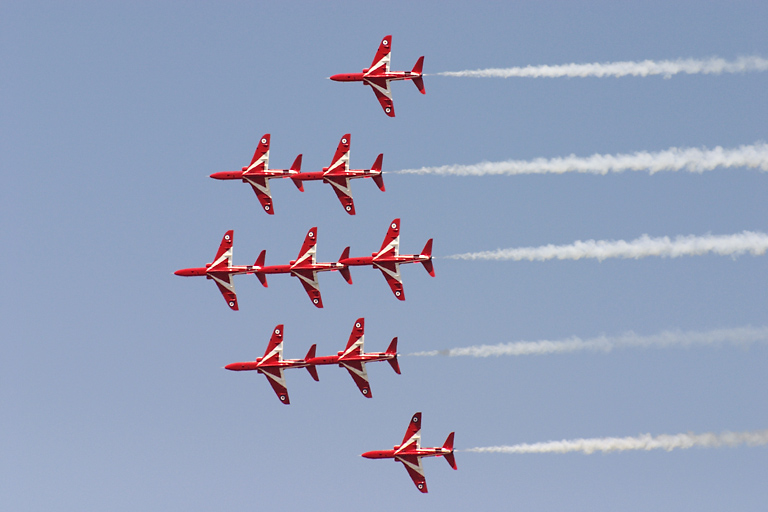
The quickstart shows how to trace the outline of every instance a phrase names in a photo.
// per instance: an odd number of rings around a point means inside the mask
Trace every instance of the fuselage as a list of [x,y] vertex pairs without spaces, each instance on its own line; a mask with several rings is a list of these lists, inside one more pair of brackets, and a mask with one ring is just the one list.
[[325,167],[322,171],[310,172],[302,172],[294,174],[290,176],[294,181],[313,181],[326,180],[329,176],[334,177],[340,177],[352,179],[379,176],[382,174],[382,170],[364,169],[350,169],[346,171],[335,172],[330,175],[326,174],[329,168]]
[[244,182],[248,182],[248,177],[266,177],[270,178],[283,177],[289,177],[299,174],[299,171],[288,169],[271,169],[264,171],[247,172],[247,168],[245,167],[240,171],[227,171],[214,173],[209,176],[212,178],[222,180],[241,180]]
[[368,353],[357,355],[350,355],[344,356],[344,352],[340,351],[337,355],[316,357],[306,359],[305,362],[309,365],[328,365],[337,364],[341,365],[344,362],[370,362],[383,361],[396,358],[396,354],[378,353]]
[[399,451],[400,446],[395,446],[390,450],[376,450],[365,452],[360,456],[371,459],[375,459],[394,458],[400,456],[413,456],[420,457],[441,456],[452,453],[450,449],[439,447],[425,448],[411,449]]
[[409,255],[387,256],[378,257],[378,253],[374,253],[369,257],[344,258],[339,260],[339,263],[345,266],[361,266],[370,265],[375,266],[379,263],[412,263],[426,261],[430,260],[430,256],[424,255]]
[[227,274],[234,275],[251,273],[255,267],[250,265],[245,266],[220,267],[213,270],[210,269],[210,265],[206,265],[205,267],[200,267],[181,269],[174,272],[175,275],[184,276],[205,276],[209,278],[211,274]]
[[254,370],[258,371],[263,368],[299,368],[307,366],[304,360],[298,359],[287,359],[266,363],[262,363],[262,358],[258,358],[257,360],[249,362],[239,362],[226,365],[225,369],[236,371],[250,371]]
[[330,77],[331,80],[342,82],[362,82],[366,85],[370,85],[366,82],[370,79],[401,80],[410,80],[422,76],[420,73],[414,73],[411,71],[392,71],[385,73],[368,74],[366,68],[360,73],[355,73],[335,74]]
[[290,274],[298,270],[307,270],[315,272],[331,271],[335,271],[343,269],[345,265],[335,262],[308,264],[303,263],[299,265],[295,265],[295,261],[291,261],[288,265],[275,265],[259,267],[260,266],[251,266],[247,272],[248,273],[273,274]]

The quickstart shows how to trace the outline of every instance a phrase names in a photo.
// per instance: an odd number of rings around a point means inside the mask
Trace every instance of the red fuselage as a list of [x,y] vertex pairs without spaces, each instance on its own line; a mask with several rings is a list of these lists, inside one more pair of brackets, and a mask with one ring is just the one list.
[[273,178],[280,177],[288,177],[298,174],[298,171],[289,169],[282,170],[278,169],[272,169],[265,171],[246,172],[248,167],[243,167],[242,171],[227,171],[214,173],[209,176],[212,178],[222,180],[242,180],[243,182],[247,182],[247,177],[251,176],[256,177],[256,176]]
[[426,261],[430,260],[430,256],[424,255],[409,255],[389,256],[378,258],[376,253],[374,253],[369,257],[344,258],[339,260],[339,263],[345,266],[362,266],[369,265],[376,266],[377,263],[412,263]]
[[[335,172],[330,176],[348,178],[350,179],[380,176],[383,171],[369,169],[351,169],[341,172]],[[294,174],[289,177],[295,181],[312,181],[327,180],[328,176],[326,173],[328,169],[326,166],[322,171],[310,172],[302,172]]]
[[337,355],[316,357],[306,359],[305,362],[309,365],[329,365],[338,364],[341,366],[341,362],[369,362],[384,361],[397,358],[397,354],[393,353],[368,353],[357,355],[350,355],[344,356],[344,352],[340,351]]
[[399,451],[398,452],[399,446],[395,446],[390,450],[376,450],[365,452],[360,456],[371,459],[375,459],[394,458],[398,456],[415,456],[419,457],[442,456],[451,453],[451,450],[441,447],[423,448]]
[[301,368],[307,366],[304,360],[298,359],[287,359],[264,364],[261,363],[263,358],[259,358],[255,361],[249,362],[239,362],[226,365],[225,369],[236,371],[250,371],[254,370],[258,371],[263,368]]
[[210,278],[210,274],[227,274],[234,275],[252,273],[253,266],[243,266],[221,267],[214,270],[209,270],[209,264],[204,267],[200,267],[181,269],[174,272],[175,275],[182,276],[205,276]]
[[342,82],[362,82],[368,86],[367,79],[403,80],[410,80],[421,76],[421,74],[408,71],[392,71],[387,73],[367,74],[367,68],[360,73],[356,73],[336,74],[330,77],[331,80]]

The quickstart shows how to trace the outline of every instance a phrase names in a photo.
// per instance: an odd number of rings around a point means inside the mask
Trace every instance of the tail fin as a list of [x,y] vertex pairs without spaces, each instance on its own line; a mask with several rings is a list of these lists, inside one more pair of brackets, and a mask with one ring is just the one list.
[[391,342],[385,353],[394,355],[394,357],[387,360],[397,374],[401,374],[400,368],[397,359],[397,347],[398,337],[394,337]]
[[430,258],[421,262],[426,270],[430,276],[434,277],[435,275],[433,266],[431,258],[432,254],[432,247],[433,239],[429,239],[425,245],[420,255],[429,257]]
[[301,171],[302,155],[303,154],[299,154],[291,166],[290,170],[299,172]]
[[[353,284],[349,267],[344,265],[339,271],[342,276],[349,285]],[[343,251],[339,258],[339,262],[349,258],[350,248],[348,245]]]
[[296,187],[300,190],[298,191],[304,192],[303,182],[304,181],[300,179],[295,177],[293,177],[291,178]]
[[422,75],[423,64],[424,60],[424,56],[421,56],[417,61],[414,66],[411,72],[414,74]]
[[373,165],[371,169],[373,171],[379,171],[379,174],[372,176],[373,180],[381,191],[385,191],[385,188],[382,175],[380,173],[382,166],[383,158],[383,154],[379,154]]
[[412,73],[420,75],[418,77],[411,79],[421,93],[425,95],[425,91],[422,74],[423,62],[424,58],[422,55],[418,60],[413,68]]
[[458,469],[457,468],[453,451],[454,437],[454,432],[451,432],[448,436],[442,448],[450,450],[450,453],[444,455],[445,459],[454,470]]
[[255,266],[259,267],[263,267],[265,263],[265,255],[266,251],[262,250],[259,255],[254,265]]
[[[319,378],[316,367],[315,365],[309,365],[305,367],[315,381],[319,381]],[[310,348],[304,359],[307,360],[314,359],[316,356],[316,344],[313,344]]]

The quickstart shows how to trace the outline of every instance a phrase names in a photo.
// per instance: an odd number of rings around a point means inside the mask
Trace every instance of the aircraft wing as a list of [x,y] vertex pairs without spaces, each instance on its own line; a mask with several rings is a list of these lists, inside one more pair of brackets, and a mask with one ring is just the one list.
[[268,170],[269,151],[270,139],[270,134],[265,134],[260,140],[251,162],[246,171],[247,172],[262,170]]
[[239,309],[238,306],[236,294],[232,280],[232,274],[224,272],[209,272],[208,274],[214,281],[231,309],[236,311]]
[[350,182],[349,178],[342,176],[327,176],[323,179],[331,185],[345,210],[351,215],[355,215],[355,209],[350,187]]
[[399,449],[410,448],[420,449],[420,432],[422,415],[420,411],[414,414],[411,420]]
[[316,263],[317,227],[311,227],[307,234],[296,260],[292,264],[296,267],[300,267],[303,265],[312,265]]
[[285,380],[282,368],[267,367],[259,369],[260,372],[264,374],[281,402],[287,405],[290,403]]
[[364,350],[364,318],[358,318],[354,325],[347,344],[343,353],[343,356],[358,355]]
[[291,271],[294,276],[298,277],[301,283],[308,295],[314,305],[319,308],[323,307],[321,295],[319,289],[319,283],[317,279],[317,272],[312,270],[304,269],[295,269]]
[[396,218],[391,222],[379,252],[376,254],[379,256],[386,254],[391,251],[393,252],[392,256],[399,256],[399,241],[400,219]]
[[265,363],[268,362],[278,362],[282,360],[283,342],[283,331],[284,325],[279,323],[274,329],[269,343],[264,355],[259,362]]
[[396,456],[395,460],[402,462],[409,475],[420,492],[424,493],[428,493],[423,467],[421,463],[421,458],[414,455],[407,455],[403,456]]
[[398,300],[405,300],[403,287],[401,277],[399,270],[399,263],[385,262],[380,263],[376,263],[377,266],[381,271],[392,291]]
[[390,117],[395,117],[394,107],[391,92],[389,85],[389,80],[382,78],[374,78],[368,77],[364,79],[364,83],[370,85],[382,107],[385,113]]
[[368,379],[365,363],[361,361],[350,361],[346,362],[342,360],[340,362],[348,371],[363,395],[369,398],[372,396]]
[[348,133],[342,136],[338,145],[331,164],[325,170],[325,174],[342,174],[349,170],[349,159],[351,139],[351,135]]
[[252,176],[245,175],[243,176],[252,187],[259,201],[266,213],[272,215],[274,212],[271,193],[268,179],[263,176]]
[[211,271],[219,267],[230,267],[232,262],[233,232],[233,230],[229,230],[225,234],[214,259],[209,268]]
[[367,74],[375,74],[388,73],[390,69],[390,62],[391,42],[392,36],[387,34],[382,40],[370,67],[366,73]]

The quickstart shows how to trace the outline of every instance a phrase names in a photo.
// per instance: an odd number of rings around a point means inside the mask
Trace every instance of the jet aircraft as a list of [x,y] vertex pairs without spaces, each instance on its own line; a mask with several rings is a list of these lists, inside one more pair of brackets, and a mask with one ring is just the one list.
[[232,310],[238,310],[238,306],[236,294],[232,279],[233,275],[251,273],[253,266],[236,266],[232,265],[233,230],[229,230],[225,234],[214,259],[212,263],[208,263],[203,267],[181,269],[176,271],[174,275],[185,276],[203,276],[214,281]]
[[412,80],[421,93],[425,94],[422,72],[424,57],[420,57],[411,71],[390,71],[390,56],[392,36],[387,34],[383,39],[370,67],[365,69],[360,73],[338,74],[331,76],[330,80],[345,82],[360,82],[371,87],[385,112],[390,117],[395,117],[393,102],[389,82],[397,80]]
[[399,254],[400,219],[396,218],[391,223],[380,250],[367,257],[349,258],[350,247],[345,248],[338,263],[346,267],[341,270],[342,275],[348,283],[353,284],[348,266],[357,266],[370,265],[380,270],[387,281],[395,296],[400,300],[405,300],[402,282],[399,267],[401,263],[410,263],[421,262],[431,277],[435,276],[432,260],[432,239],[428,240],[420,254],[404,255]]
[[279,324],[274,329],[267,348],[263,357],[258,358],[254,361],[250,362],[239,362],[226,365],[225,369],[236,371],[249,371],[254,370],[266,376],[268,381],[277,395],[281,402],[287,405],[290,403],[285,380],[283,370],[289,368],[301,368],[306,366],[304,359],[282,359],[283,345],[283,324]]
[[376,450],[363,453],[362,457],[373,459],[392,458],[396,461],[402,462],[409,475],[420,492],[424,493],[428,492],[423,468],[421,462],[421,458],[433,456],[443,456],[452,468],[457,469],[453,451],[454,432],[450,433],[442,447],[422,448],[420,444],[421,412],[416,412],[412,418],[409,424],[405,435],[401,444],[395,446],[389,450]]
[[250,165],[243,167],[241,171],[223,172],[212,173],[209,177],[220,180],[240,180],[251,185],[266,213],[271,215],[275,214],[269,184],[270,179],[294,176],[300,172],[302,157],[301,153],[297,156],[290,169],[269,169],[270,134],[264,134],[260,141],[254,154]]
[[364,318],[358,318],[355,323],[344,351],[339,351],[336,355],[316,357],[316,345],[312,345],[305,359],[306,367],[315,380],[319,381],[316,365],[327,365],[336,364],[340,367],[346,368],[363,395],[369,399],[372,395],[365,365],[365,362],[388,361],[397,374],[401,374],[397,358],[397,336],[393,339],[385,352],[369,353],[364,353]]
[[304,192],[303,181],[322,181],[331,185],[346,212],[355,216],[355,208],[350,187],[350,179],[363,178],[372,178],[381,191],[385,191],[381,168],[382,168],[383,154],[378,155],[371,169],[349,169],[351,135],[348,133],[342,136],[330,165],[319,172],[302,172],[292,175],[291,178],[300,191]]
[[316,258],[317,227],[312,227],[308,232],[296,260],[292,260],[286,265],[264,266],[266,250],[262,251],[249,273],[254,273],[264,287],[268,286],[266,274],[289,274],[298,278],[315,306],[319,308],[323,307],[317,276],[318,272],[343,270],[344,266],[337,262],[317,263]]

